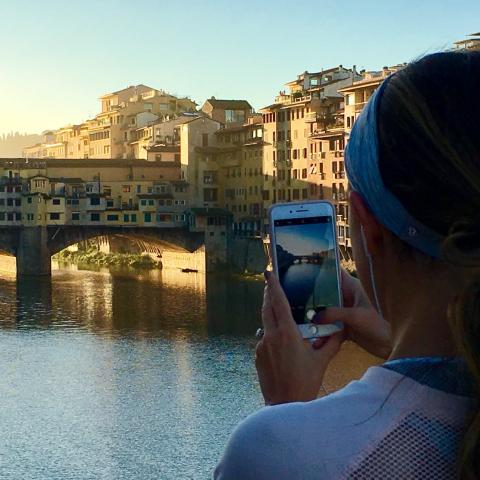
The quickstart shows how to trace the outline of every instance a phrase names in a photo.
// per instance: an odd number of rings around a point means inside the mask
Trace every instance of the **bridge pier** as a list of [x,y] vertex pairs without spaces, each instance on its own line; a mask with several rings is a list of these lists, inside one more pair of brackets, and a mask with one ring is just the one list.
[[37,227],[23,227],[20,231],[16,255],[17,276],[42,276],[51,275],[51,258],[50,251],[47,244],[48,236],[47,228],[39,226]]

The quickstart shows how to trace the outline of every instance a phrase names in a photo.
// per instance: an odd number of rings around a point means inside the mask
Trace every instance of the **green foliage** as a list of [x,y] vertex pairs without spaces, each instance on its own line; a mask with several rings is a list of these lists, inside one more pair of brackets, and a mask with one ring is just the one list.
[[76,251],[64,250],[52,256],[55,260],[78,264],[92,264],[100,266],[127,266],[133,268],[149,269],[158,268],[159,264],[148,255],[133,254],[125,253],[113,253],[107,254],[95,249],[91,248],[85,251]]

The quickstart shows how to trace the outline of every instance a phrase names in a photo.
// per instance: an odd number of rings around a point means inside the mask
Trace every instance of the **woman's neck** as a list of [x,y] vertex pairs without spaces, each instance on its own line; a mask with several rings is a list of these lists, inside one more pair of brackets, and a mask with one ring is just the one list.
[[433,278],[426,276],[417,276],[414,282],[404,280],[401,284],[393,285],[386,289],[385,315],[391,325],[392,331],[392,351],[389,359],[419,356],[457,356],[457,351],[447,316],[448,305],[453,300],[454,296],[451,279],[447,280],[441,277]]

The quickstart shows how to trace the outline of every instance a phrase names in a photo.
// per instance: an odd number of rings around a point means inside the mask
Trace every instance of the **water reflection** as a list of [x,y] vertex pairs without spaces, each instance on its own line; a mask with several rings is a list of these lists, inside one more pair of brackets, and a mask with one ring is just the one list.
[[[166,480],[184,478],[208,478],[235,424],[262,405],[253,360],[255,341],[253,334],[259,324],[263,283],[232,278],[168,271],[133,272],[126,270],[104,271],[71,270],[54,270],[52,279],[0,279],[0,349],[2,358],[0,425],[0,459],[10,468],[6,478],[62,480],[98,478],[131,479],[161,478]],[[326,379],[327,388],[337,387],[361,373],[372,359],[347,345]]]

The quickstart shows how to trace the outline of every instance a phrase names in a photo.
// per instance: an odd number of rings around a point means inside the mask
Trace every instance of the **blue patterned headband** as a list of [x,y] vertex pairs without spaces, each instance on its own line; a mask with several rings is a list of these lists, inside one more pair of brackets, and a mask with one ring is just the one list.
[[360,194],[377,220],[390,231],[406,243],[432,257],[439,258],[443,237],[418,221],[410,215],[400,202],[384,185],[379,169],[378,138],[377,119],[378,105],[384,91],[391,77],[388,77],[374,93],[363,110],[354,123],[345,153],[345,164],[350,188]]

